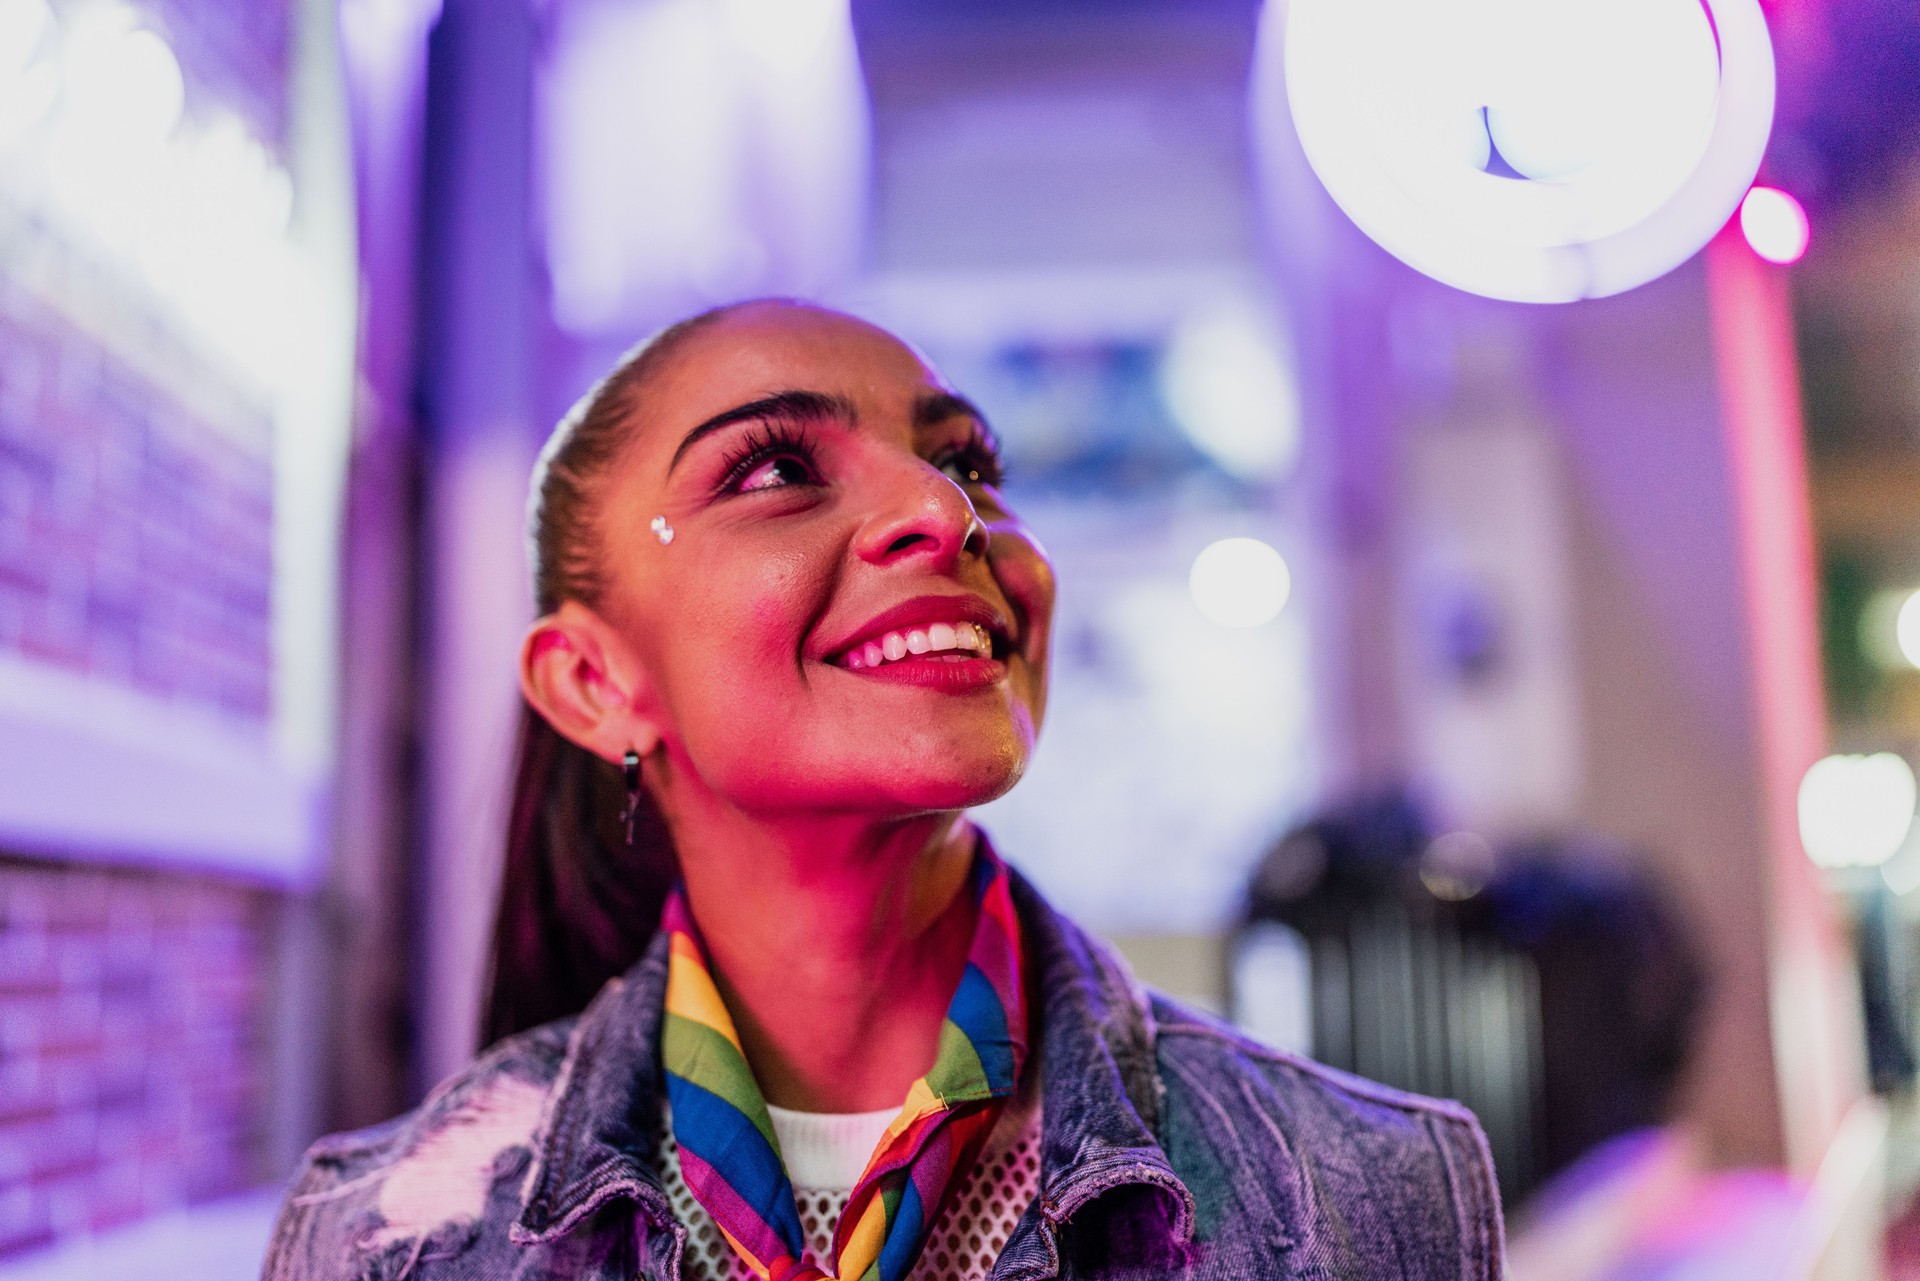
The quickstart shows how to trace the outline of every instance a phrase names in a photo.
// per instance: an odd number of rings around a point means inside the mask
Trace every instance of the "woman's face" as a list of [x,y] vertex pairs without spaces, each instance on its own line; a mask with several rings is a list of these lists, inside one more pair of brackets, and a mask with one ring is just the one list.
[[[986,424],[911,349],[883,331],[842,314],[772,302],[739,308],[689,335],[639,394],[634,433],[601,492],[602,613],[644,672],[635,707],[660,733],[673,774],[690,770],[708,792],[749,813],[798,811],[901,815],[977,805],[1006,791],[1026,769],[1043,709],[1054,575],[1042,549],[1002,502],[996,448]],[[664,544],[652,524],[659,516],[673,532]]]

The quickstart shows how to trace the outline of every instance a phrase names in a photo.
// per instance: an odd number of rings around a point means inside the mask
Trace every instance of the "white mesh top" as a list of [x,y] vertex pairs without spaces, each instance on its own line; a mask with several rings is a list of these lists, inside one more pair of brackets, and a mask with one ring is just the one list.
[[[936,1223],[911,1274],[912,1281],[975,1281],[986,1276],[1039,1187],[1040,1113],[1037,1097],[1025,1090],[1006,1107],[965,1185]],[[819,1267],[830,1252],[834,1231],[860,1173],[896,1110],[841,1116],[799,1113],[768,1107],[794,1189],[810,1262]],[[682,1179],[669,1115],[657,1162],[673,1211],[689,1232],[681,1275],[689,1281],[753,1281],[754,1274],[732,1248]]]

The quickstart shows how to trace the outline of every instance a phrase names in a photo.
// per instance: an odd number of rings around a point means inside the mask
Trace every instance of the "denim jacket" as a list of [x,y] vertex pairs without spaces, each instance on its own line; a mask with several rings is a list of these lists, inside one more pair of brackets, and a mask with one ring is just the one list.
[[[1097,1278],[1497,1281],[1503,1266],[1501,1213],[1484,1135],[1465,1108],[1390,1090],[1253,1043],[1222,1023],[1138,986],[1120,960],[1050,908],[1017,873],[1013,883],[1035,982],[1042,1119],[1040,1194],[1021,1217],[991,1274],[995,1281]],[[678,1281],[686,1231],[674,1218],[654,1164],[664,1096],[658,1052],[666,972],[664,936],[624,978],[609,983],[583,1014],[507,1038],[437,1090],[416,1111],[373,1129],[321,1139],[307,1154],[279,1218],[265,1265],[265,1281],[628,1281]]]

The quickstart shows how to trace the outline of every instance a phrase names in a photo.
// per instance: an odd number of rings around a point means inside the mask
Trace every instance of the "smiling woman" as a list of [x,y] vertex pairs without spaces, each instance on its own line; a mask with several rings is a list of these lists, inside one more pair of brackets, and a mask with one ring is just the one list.
[[965,817],[1021,778],[1043,717],[1054,579],[1046,554],[1002,500],[997,446],[984,418],[909,347],[866,322],[804,304],[765,300],[703,313],[641,344],[559,425],[536,471],[531,534],[539,611],[520,655],[527,704],[488,1010],[489,1051],[399,1122],[316,1144],[281,1215],[267,1276],[934,1278],[993,1276],[1494,1278],[1501,1266],[1499,1209],[1479,1127],[1462,1108],[1389,1091],[1267,1049],[1136,984],[1114,956],[1048,907]]

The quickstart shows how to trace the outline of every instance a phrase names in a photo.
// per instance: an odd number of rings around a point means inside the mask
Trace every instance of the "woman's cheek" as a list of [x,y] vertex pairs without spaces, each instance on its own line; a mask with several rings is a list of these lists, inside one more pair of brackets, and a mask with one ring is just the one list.
[[989,563],[995,578],[1018,616],[1022,653],[1034,685],[1030,695],[1036,729],[1045,702],[1047,662],[1056,589],[1053,567],[1038,543],[1022,525],[1012,521],[996,526]]

